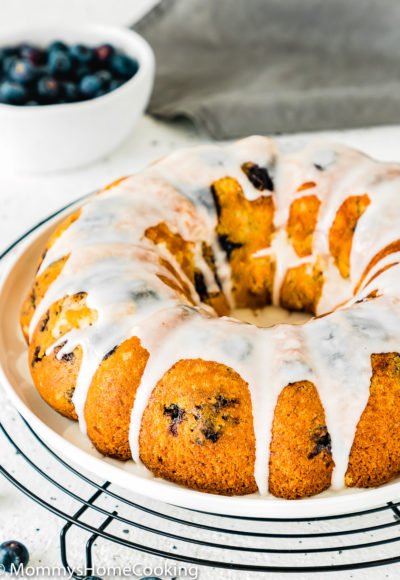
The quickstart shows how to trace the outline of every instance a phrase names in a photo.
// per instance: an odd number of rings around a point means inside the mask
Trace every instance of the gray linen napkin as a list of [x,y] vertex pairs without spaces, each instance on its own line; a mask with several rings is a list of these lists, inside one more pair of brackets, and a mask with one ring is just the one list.
[[157,62],[156,83],[149,110],[151,114],[164,118],[187,117],[206,128],[214,138],[232,138],[255,133],[272,133],[365,126],[400,122],[400,3],[396,0],[165,0],[134,27],[154,46]]

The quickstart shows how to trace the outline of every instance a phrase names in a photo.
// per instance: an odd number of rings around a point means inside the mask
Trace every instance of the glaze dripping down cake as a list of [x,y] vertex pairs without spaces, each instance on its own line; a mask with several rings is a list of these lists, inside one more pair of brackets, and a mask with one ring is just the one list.
[[[322,143],[285,147],[265,137],[253,137],[231,144],[201,146],[172,154],[139,173],[115,182],[90,199],[56,228],[45,248],[33,286],[22,308],[21,325],[29,346],[29,363],[34,383],[45,401],[61,414],[76,421],[102,455],[143,463],[154,475],[201,491],[232,495],[259,493],[291,499],[314,495],[328,488],[379,486],[400,473],[400,269],[400,165],[377,162],[354,150]],[[303,325],[279,324],[264,329],[229,317],[234,307],[257,309],[276,304],[290,311],[308,312],[314,317]]]

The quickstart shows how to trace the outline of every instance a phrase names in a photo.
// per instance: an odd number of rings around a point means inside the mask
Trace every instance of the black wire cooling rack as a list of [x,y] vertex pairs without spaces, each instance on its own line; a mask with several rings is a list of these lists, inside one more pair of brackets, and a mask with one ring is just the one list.
[[2,459],[7,465],[7,450],[17,455],[17,464],[13,474],[0,464],[0,472],[17,488],[37,503],[63,520],[60,531],[61,560],[68,573],[79,579],[68,560],[68,543],[72,529],[81,528],[86,534],[82,540],[82,548],[85,552],[85,577],[98,567],[92,553],[94,543],[98,538],[164,559],[193,565],[252,572],[322,572],[358,569],[400,562],[400,502],[393,502],[370,510],[337,516],[287,519],[226,516],[193,511],[130,495],[108,482],[102,482],[82,473],[50,448],[20,415],[15,415],[14,420],[4,420],[0,425]]
[[[61,560],[64,567],[75,579],[90,576],[96,568],[93,546],[101,540],[162,559],[203,567],[252,572],[290,573],[344,571],[400,563],[400,501],[394,501],[373,509],[336,516],[305,518],[266,518],[240,517],[199,512],[165,504],[127,493],[108,481],[99,481],[89,474],[83,473],[50,448],[21,416],[15,413],[10,418],[8,414],[0,424],[1,474],[25,495],[60,518],[60,538]],[[80,536],[85,556],[84,574],[78,574],[68,560],[68,546],[74,529],[85,533]],[[34,230],[57,214],[53,214],[22,236],[0,255],[0,261]],[[6,454],[15,456],[13,472],[7,470],[5,466],[10,464]]]

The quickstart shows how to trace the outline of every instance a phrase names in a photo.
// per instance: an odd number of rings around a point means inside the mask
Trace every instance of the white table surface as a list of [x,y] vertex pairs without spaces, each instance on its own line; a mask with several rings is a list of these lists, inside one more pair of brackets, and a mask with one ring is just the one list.
[[[8,174],[6,168],[0,166],[0,248],[4,248],[20,234],[35,223],[66,203],[113,180],[119,176],[139,169],[154,159],[188,143],[192,144],[206,140],[206,136],[188,124],[169,125],[144,117],[127,142],[110,157],[91,166],[64,174],[33,176]],[[7,482],[0,478],[0,541],[13,538],[21,540],[29,547],[31,554],[31,565],[59,565],[58,535],[61,521],[24,497]],[[391,127],[323,134],[319,136],[355,146],[381,159],[400,161],[400,127]],[[331,580],[400,578],[400,565],[369,570],[328,574]],[[220,579],[287,578],[287,575],[247,574],[205,569],[199,577]],[[124,558],[114,546],[103,542],[100,548],[102,562]],[[0,419],[12,412],[0,389]],[[296,574],[296,577],[320,580],[328,576],[320,574]],[[80,547],[72,545],[71,559],[79,558],[83,555]],[[13,472],[13,461],[17,462],[17,457],[7,454],[7,469]],[[302,136],[311,140],[315,135]],[[385,556],[384,546],[379,554]],[[0,457],[5,454],[0,446]],[[4,445],[4,441],[0,439],[0,445]]]
[[[203,141],[207,138],[188,124],[169,125],[144,117],[127,142],[110,157],[91,166],[67,173],[42,176],[32,176],[11,174],[0,164],[0,251],[27,229],[60,207],[86,193],[94,190],[120,176],[141,168],[151,161],[179,147]],[[159,0],[119,0],[113,3],[110,11],[110,0],[1,0],[0,33],[15,25],[31,25],[63,21],[73,22],[86,20],[115,24],[130,24]],[[9,539],[18,539],[26,544],[31,554],[30,565],[35,566],[59,566],[59,532],[62,522],[29,500],[0,477],[0,542]],[[381,159],[400,161],[400,127],[392,127],[325,134],[321,136],[358,147]],[[328,577],[334,580],[361,579],[396,579],[400,577],[400,565],[369,570],[326,574],[279,575],[275,574],[248,574],[208,569],[201,570],[200,579],[256,579],[295,578],[321,580]],[[115,565],[127,563],[127,552],[103,541],[95,547],[96,559],[101,564]],[[18,457],[8,449],[4,449],[5,441],[0,438],[0,464],[4,457],[8,463],[4,466],[12,473],[17,470]],[[70,561],[80,563],[83,558],[82,542],[72,541],[70,545]],[[14,412],[0,388],[0,420],[6,416],[8,420]],[[155,564],[157,560],[149,556],[136,556],[136,561]],[[386,551],[384,546],[378,556],[384,559]]]

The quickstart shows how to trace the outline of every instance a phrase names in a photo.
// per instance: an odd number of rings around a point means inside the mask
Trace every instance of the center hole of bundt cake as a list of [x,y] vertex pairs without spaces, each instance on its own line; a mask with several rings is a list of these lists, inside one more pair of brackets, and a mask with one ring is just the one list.
[[232,310],[230,316],[235,318],[243,322],[249,323],[259,327],[269,327],[278,324],[302,324],[312,318],[312,315],[308,313],[292,311],[276,306],[267,306],[261,309],[237,308]]

